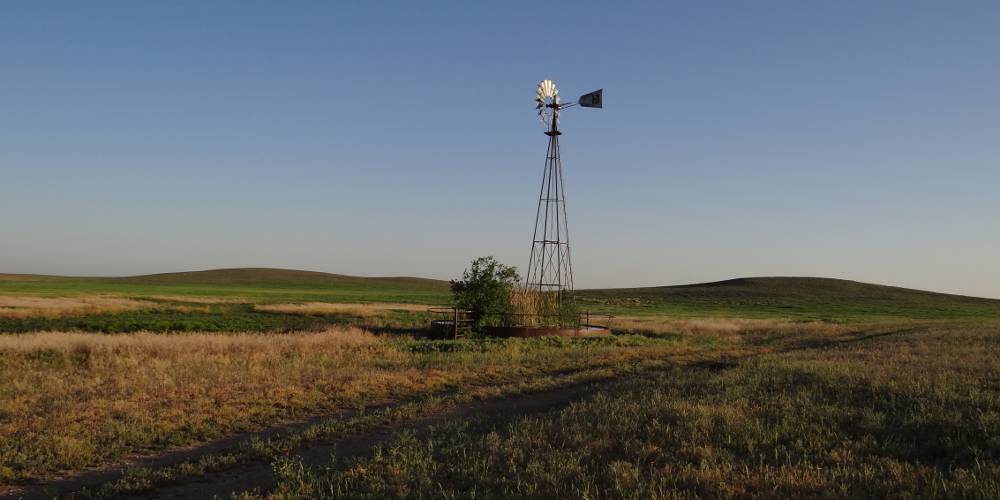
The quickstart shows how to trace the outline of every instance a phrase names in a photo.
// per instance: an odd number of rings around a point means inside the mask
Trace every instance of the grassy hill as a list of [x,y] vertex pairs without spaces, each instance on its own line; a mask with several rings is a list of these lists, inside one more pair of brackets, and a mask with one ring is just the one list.
[[710,283],[674,286],[584,290],[577,292],[584,307],[602,308],[619,312],[685,315],[712,315],[750,317],[785,317],[809,319],[835,319],[896,318],[903,317],[921,319],[1000,318],[1000,300],[969,297],[827,278],[781,277],[756,277],[735,279]]
[[[577,292],[582,310],[609,311],[622,315],[645,314],[663,314],[679,316],[772,317],[806,319],[850,320],[892,318],[937,319],[1000,318],[1000,300],[967,297],[836,279],[792,277],[756,277],[690,285],[632,288],[581,290]],[[29,275],[0,275],[0,293],[42,296],[65,296],[100,293],[134,297],[181,296],[232,297],[255,303],[320,301],[331,302],[400,302],[444,304],[450,301],[447,281],[409,277],[360,277],[309,271],[263,268],[237,268],[124,277],[84,278]]]
[[417,290],[440,291],[448,289],[448,282],[439,280],[410,277],[361,277],[311,271],[265,268],[234,268],[201,271],[166,273],[119,278],[105,278],[108,282],[144,285],[223,285],[276,287],[281,286],[310,287],[323,286],[346,287],[391,288],[405,290]]
[[157,274],[127,277],[72,277],[25,275],[0,275],[0,293],[22,294],[46,296],[76,295],[86,293],[108,293],[139,297],[154,295],[204,296],[228,296],[245,298],[257,301],[393,301],[439,303],[448,299],[448,285],[447,281],[409,277],[358,277],[319,272],[266,268],[239,268]]

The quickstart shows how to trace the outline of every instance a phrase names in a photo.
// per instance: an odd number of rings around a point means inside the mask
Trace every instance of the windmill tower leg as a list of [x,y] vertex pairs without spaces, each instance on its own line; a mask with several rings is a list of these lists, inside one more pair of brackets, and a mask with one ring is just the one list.
[[562,304],[564,291],[573,291],[573,279],[565,196],[559,145],[558,116],[558,105],[553,105],[554,113],[551,129],[545,133],[549,136],[549,141],[536,215],[536,220],[531,254],[525,282],[526,289],[538,292],[542,298],[555,296],[557,306]]

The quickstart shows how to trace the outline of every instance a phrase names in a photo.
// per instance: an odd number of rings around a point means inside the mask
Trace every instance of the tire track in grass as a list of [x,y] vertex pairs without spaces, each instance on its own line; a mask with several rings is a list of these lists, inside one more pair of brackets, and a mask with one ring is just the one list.
[[[604,375],[571,382],[554,389],[529,392],[463,403],[452,403],[441,409],[434,400],[447,402],[464,396],[455,392],[433,393],[420,398],[381,404],[320,415],[298,422],[270,428],[259,432],[238,434],[203,444],[168,451],[151,456],[134,456],[110,467],[95,468],[54,480],[30,482],[0,490],[0,499],[46,499],[56,497],[89,498],[121,497],[101,487],[128,480],[135,471],[153,471],[180,467],[216,456],[236,454],[235,463],[222,465],[217,471],[212,466],[204,475],[189,477],[182,472],[176,483],[158,487],[155,480],[151,490],[138,493],[131,498],[207,498],[274,484],[270,463],[274,456],[239,456],[257,442],[279,441],[290,438],[299,442],[285,453],[299,456],[307,463],[325,463],[336,450],[338,457],[357,454],[403,430],[416,429],[486,411],[505,412],[527,412],[537,408],[545,409],[564,404],[617,377]],[[415,406],[418,416],[375,426],[358,433],[328,441],[301,437],[319,426],[369,415],[387,414]],[[583,373],[576,371],[559,375],[572,380]],[[419,407],[430,401],[431,409]]]
[[[399,433],[406,432],[418,433],[432,426],[484,414],[495,416],[520,415],[546,411],[565,406],[590,394],[614,379],[598,382],[587,382],[547,391],[518,396],[479,401],[459,406],[450,410],[435,412],[427,416],[396,425],[382,425],[366,433],[326,442],[311,443],[288,454],[307,466],[319,467],[329,464],[335,455],[339,459],[348,458],[366,453],[376,446],[388,442]],[[234,493],[249,491],[266,492],[277,486],[270,460],[259,460],[231,469],[208,475],[190,482],[162,487],[152,491],[124,497],[135,499],[174,499],[228,497]]]

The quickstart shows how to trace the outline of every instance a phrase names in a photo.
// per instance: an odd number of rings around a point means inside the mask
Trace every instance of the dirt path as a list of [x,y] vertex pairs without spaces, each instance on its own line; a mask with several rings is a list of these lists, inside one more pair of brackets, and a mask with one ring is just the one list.
[[[378,427],[366,433],[328,442],[310,442],[293,451],[290,455],[299,457],[306,465],[323,465],[329,463],[334,452],[341,458],[360,454],[404,431],[419,431],[432,425],[486,413],[493,415],[518,414],[547,410],[565,405],[591,392],[599,386],[610,382],[609,381],[582,383],[548,391],[510,397],[472,402],[422,418],[391,426]],[[33,500],[63,496],[86,489],[93,491],[105,483],[121,479],[126,469],[136,467],[163,468],[222,452],[232,450],[253,437],[266,438],[292,434],[319,422],[334,418],[349,418],[357,414],[356,409],[314,417],[305,421],[256,433],[239,434],[205,444],[171,451],[154,456],[133,458],[110,468],[94,469],[62,479],[40,483],[23,485],[0,491],[0,498]],[[237,464],[222,471],[215,472],[125,498],[199,498],[228,497],[231,493],[251,490],[266,491],[276,486],[270,460],[255,460]],[[366,413],[399,407],[409,401],[365,407]]]
[[[515,397],[475,402],[427,417],[392,426],[383,426],[362,435],[353,436],[326,443],[311,443],[295,451],[292,455],[301,459],[306,466],[322,466],[330,463],[334,454],[340,459],[366,453],[376,445],[387,442],[395,435],[404,431],[420,432],[430,426],[483,414],[496,415],[527,414],[561,407],[590,393],[601,384],[589,383],[554,390]],[[162,487],[150,492],[125,498],[160,499],[175,499],[227,497],[233,493],[251,490],[266,492],[277,486],[269,461],[259,461],[240,465],[228,470],[198,478],[190,482]]]

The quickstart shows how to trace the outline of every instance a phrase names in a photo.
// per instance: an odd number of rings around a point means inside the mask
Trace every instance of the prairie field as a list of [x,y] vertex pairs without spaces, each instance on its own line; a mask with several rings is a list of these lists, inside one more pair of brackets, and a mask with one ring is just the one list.
[[131,278],[0,277],[0,348],[0,496],[100,498],[152,494],[186,497],[586,497],[940,497],[997,498],[1000,484],[1000,302],[844,282],[779,279],[656,289],[580,291],[577,298],[586,310],[615,314],[614,335],[591,338],[481,339],[427,340],[428,307],[448,303],[441,282],[403,278],[357,278],[273,270],[229,270]]
[[705,349],[684,342],[651,340],[640,337],[619,337],[576,342],[565,340],[535,340],[432,342],[380,337],[354,327],[286,334],[235,333],[121,334],[111,336],[87,333],[47,332],[0,336],[0,377],[6,382],[0,394],[0,479],[16,480],[93,465],[137,451],[189,444],[307,416],[319,412],[379,403],[431,392],[543,379],[579,372],[619,369],[620,365],[671,355],[693,355]]
[[1000,364],[1000,335],[995,328],[958,328],[938,327],[866,337],[825,346],[770,354],[722,367],[676,367],[653,374],[626,378],[560,410],[512,419],[479,418],[439,426],[422,435],[401,435],[366,456],[311,468],[285,458],[275,463],[280,482],[267,498],[367,497],[486,497],[571,498],[788,497],[896,498],[901,497],[996,498],[1000,495]]

